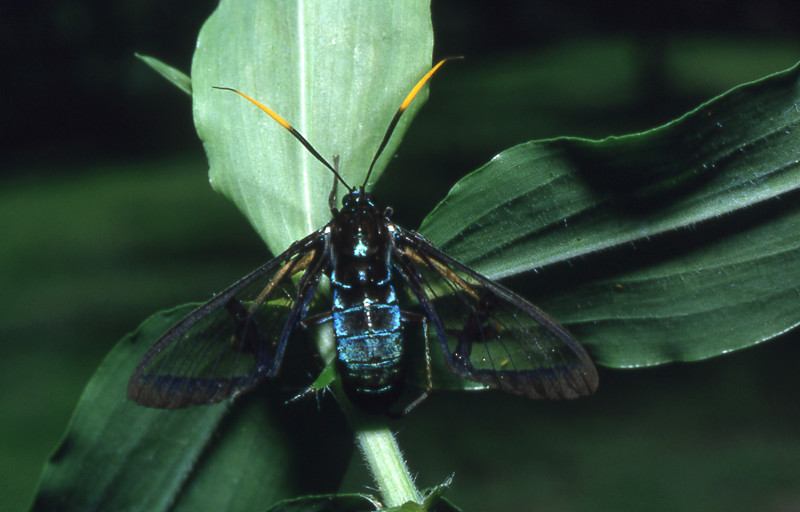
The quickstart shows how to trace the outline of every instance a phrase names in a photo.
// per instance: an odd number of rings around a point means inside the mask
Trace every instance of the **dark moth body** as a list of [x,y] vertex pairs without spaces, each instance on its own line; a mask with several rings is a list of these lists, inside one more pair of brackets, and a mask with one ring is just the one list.
[[[322,228],[291,245],[287,250],[238,281],[175,324],[145,354],[128,382],[128,396],[141,405],[160,408],[179,408],[231,399],[278,375],[287,345],[295,328],[332,322],[336,346],[336,367],[348,398],[363,409],[372,412],[389,412],[402,393],[409,364],[409,329],[418,329],[422,337],[425,378],[420,394],[401,411],[408,412],[425,398],[433,387],[430,344],[438,342],[447,370],[457,377],[528,398],[574,398],[592,393],[597,386],[597,372],[587,353],[567,330],[533,304],[441,252],[418,233],[392,223],[388,210],[380,211],[365,190],[371,171],[405,109],[426,81],[445,61],[440,62],[412,89],[393,118],[360,188],[347,186],[337,170],[338,158],[332,167],[291,125],[263,104],[235,90],[281,124],[348,189],[339,211],[330,197],[331,221]],[[332,302],[322,313],[308,315],[322,275],[330,277]]]
[[332,315],[337,351],[337,366],[346,392],[353,402],[368,410],[381,410],[398,397],[402,389],[405,361],[401,312],[391,278],[392,231],[385,216],[377,210],[369,197],[361,192],[345,196],[339,221],[330,225],[330,272],[333,301]]

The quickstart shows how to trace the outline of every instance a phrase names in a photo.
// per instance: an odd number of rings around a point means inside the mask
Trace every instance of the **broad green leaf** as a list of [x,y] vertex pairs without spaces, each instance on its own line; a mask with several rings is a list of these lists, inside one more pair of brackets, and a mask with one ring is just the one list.
[[[234,93],[211,88],[216,85],[238,89],[274,110],[296,128],[329,162],[338,154],[343,176],[352,187],[361,185],[370,162],[393,115],[408,92],[431,66],[432,34],[428,2],[423,0],[396,2],[296,2],[292,0],[250,2],[223,0],[201,31],[192,66],[195,123],[209,159],[211,185],[231,199],[246,216],[275,254],[301,237],[322,226],[330,216],[327,200],[333,181],[332,174],[293,137],[259,109]],[[376,181],[415,112],[425,99],[422,94],[405,115],[370,180]]]
[[425,221],[421,231],[444,251],[490,277],[499,278],[551,266],[535,284],[541,291],[537,303],[572,330],[600,364],[619,367],[641,366],[711,357],[774,337],[800,323],[800,207],[796,197],[800,181],[800,107],[800,67],[736,88],[663,127],[638,134],[595,141],[569,138],[530,142],[504,152],[457,184]]
[[[67,433],[45,468],[33,510],[80,510],[119,509],[139,502],[144,509],[164,510],[180,490],[217,426],[227,412],[227,404],[178,412],[174,415],[138,407],[126,399],[126,381],[147,344],[137,341],[157,336],[172,323],[173,315],[156,315],[143,324],[139,329],[121,342],[105,359],[86,388],[75,411]],[[155,449],[149,439],[162,437],[168,441]],[[148,478],[141,479],[141,471],[148,473]],[[148,492],[148,484],[159,492]]]
[[139,54],[134,54],[141,60],[167,80],[186,93],[190,95],[192,94],[192,86],[191,79],[184,73],[166,64],[155,58]]
[[[115,347],[92,378],[80,400],[66,435],[45,468],[32,510],[260,510],[279,500],[315,489],[336,489],[347,461],[349,449],[333,449],[335,436],[342,435],[343,422],[331,422],[331,416],[326,416],[324,429],[307,411],[316,405],[310,402],[303,411],[299,406],[287,406],[278,398],[256,394],[249,395],[232,405],[228,403],[171,411],[147,409],[127,400],[125,393],[128,378],[145,350],[171,325],[193,308],[185,306],[152,317]],[[323,449],[329,455],[323,467],[297,462],[306,460],[311,452]]]

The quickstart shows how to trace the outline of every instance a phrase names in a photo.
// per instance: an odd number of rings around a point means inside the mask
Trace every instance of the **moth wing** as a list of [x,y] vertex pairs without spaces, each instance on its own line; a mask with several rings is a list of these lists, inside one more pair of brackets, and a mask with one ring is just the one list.
[[397,265],[430,320],[441,343],[448,369],[457,376],[479,382],[489,387],[531,398],[565,399],[587,395],[594,392],[598,384],[598,376],[594,365],[585,350],[566,329],[543,311],[520,296],[444,254],[418,233],[398,229],[395,239]]
[[[292,245],[287,251],[258,268],[190,313],[162,335],[140,360],[129,381],[127,392],[129,398],[144,406],[171,409],[218,402],[238,395],[253,388],[264,379],[272,377],[278,372],[288,338],[314,294],[324,264],[324,239],[318,231]],[[303,271],[299,284],[295,285],[290,277]]]

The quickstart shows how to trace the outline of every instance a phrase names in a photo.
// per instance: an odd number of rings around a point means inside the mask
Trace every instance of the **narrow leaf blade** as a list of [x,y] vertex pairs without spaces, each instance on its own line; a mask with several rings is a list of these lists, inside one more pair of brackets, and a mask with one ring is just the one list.
[[144,62],[150,67],[171,83],[189,95],[192,96],[192,85],[190,77],[173,67],[166,64],[155,58],[137,53],[135,56]]

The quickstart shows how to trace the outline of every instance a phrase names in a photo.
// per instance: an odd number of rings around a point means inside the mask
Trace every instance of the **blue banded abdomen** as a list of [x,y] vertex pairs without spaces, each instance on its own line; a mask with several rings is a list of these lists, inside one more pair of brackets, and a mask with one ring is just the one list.
[[333,284],[333,315],[334,333],[337,345],[337,364],[346,392],[352,401],[366,409],[381,410],[396,400],[402,390],[404,359],[401,322],[401,312],[396,300],[393,288],[388,284],[363,288],[357,291]]

